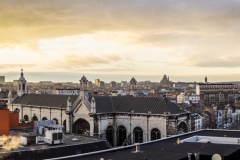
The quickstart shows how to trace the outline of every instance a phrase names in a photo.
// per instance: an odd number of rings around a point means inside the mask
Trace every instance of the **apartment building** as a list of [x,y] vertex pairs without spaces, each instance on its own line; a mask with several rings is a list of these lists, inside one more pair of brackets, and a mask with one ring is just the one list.
[[200,83],[196,84],[196,95],[200,95],[200,100],[202,100],[206,103],[222,103],[226,102],[229,103],[233,101],[234,101],[235,98],[238,97],[238,86],[231,83]]

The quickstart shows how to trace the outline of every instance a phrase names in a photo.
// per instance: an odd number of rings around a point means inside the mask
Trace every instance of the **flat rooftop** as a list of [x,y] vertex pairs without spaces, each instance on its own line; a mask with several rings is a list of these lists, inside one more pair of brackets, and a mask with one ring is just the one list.
[[126,159],[137,160],[146,158],[152,160],[159,160],[157,159],[166,160],[183,160],[187,158],[187,153],[200,153],[200,159],[208,160],[213,155],[217,153],[221,155],[226,160],[239,158],[240,146],[239,144],[225,144],[203,143],[194,142],[188,143],[181,143],[177,144],[178,138],[179,141],[190,138],[195,136],[216,137],[220,137],[236,139],[240,138],[240,130],[202,130],[175,136],[153,141],[140,144],[141,151],[138,153],[134,152],[136,149],[136,145],[132,145],[123,147],[115,148],[107,150],[95,152],[72,156],[59,158],[57,159],[86,160],[94,160],[102,158],[105,160],[113,159],[118,160]]
[[[29,143],[30,144],[25,146],[19,147],[18,145],[16,149],[13,149],[15,143],[14,138],[13,138],[11,142],[4,146],[4,149],[0,149],[0,159],[9,159],[20,160],[24,159],[35,160],[40,160],[50,158],[60,157],[79,154],[85,153],[94,152],[101,150],[105,150],[111,148],[110,144],[107,141],[107,140],[96,137],[92,137],[73,134],[65,134],[64,140],[63,144],[50,145],[46,144],[36,144],[36,135],[27,133],[30,129],[24,129],[25,132],[24,137],[28,136],[27,137],[27,139]],[[7,151],[6,149],[7,148],[11,151]]]
[[[38,150],[56,148],[70,146],[78,145],[83,144],[93,143],[102,141],[104,140],[98,137],[94,137],[86,136],[75,134],[65,134],[64,139],[64,143],[62,144],[51,145],[47,144],[36,144],[35,137],[37,136],[35,135],[31,132],[33,130],[31,129],[20,129],[18,130],[20,135],[28,135],[29,138],[32,139],[31,143],[27,145],[22,145],[21,147],[14,149],[11,150],[11,152],[18,151],[23,151]],[[2,149],[0,149],[0,154],[6,152],[6,150]],[[11,130],[10,135],[14,135],[14,131],[12,131]],[[26,132],[23,132],[24,131]]]

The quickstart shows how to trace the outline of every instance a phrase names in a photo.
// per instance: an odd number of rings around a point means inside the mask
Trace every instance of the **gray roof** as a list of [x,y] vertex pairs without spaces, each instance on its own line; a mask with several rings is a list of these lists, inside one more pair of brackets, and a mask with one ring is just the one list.
[[134,111],[134,113],[148,113],[150,110],[152,114],[165,114],[165,112],[170,112],[170,114],[172,114],[187,113],[181,109],[175,104],[171,102],[166,98],[150,97],[142,97],[122,96],[118,96],[114,97],[108,96],[96,96],[98,97],[93,97],[95,98],[96,106],[96,112],[98,113],[111,112],[129,112]]
[[[166,112],[170,112],[170,114],[172,114],[187,113],[181,109],[175,104],[171,102],[166,98],[150,97],[142,97],[122,96],[118,96],[114,97],[110,96],[94,96],[96,104],[96,112],[99,113],[118,113],[129,112],[134,111],[134,113],[148,113],[150,110],[151,114],[166,114]],[[69,96],[70,95],[63,95],[41,94],[25,94],[20,97],[16,98],[13,103],[16,104],[30,105],[43,106],[65,108],[67,107],[67,100]],[[76,95],[71,95],[70,97],[73,104],[75,102],[78,96]],[[89,100],[90,102],[92,97],[90,97]]]
[[[16,98],[13,102],[15,104],[32,105],[41,106],[58,107],[66,108],[67,106],[67,97],[68,99],[69,95],[62,95],[44,94],[24,94],[20,97]],[[76,100],[78,96],[76,95],[71,95],[70,97],[72,102],[76,101]]]

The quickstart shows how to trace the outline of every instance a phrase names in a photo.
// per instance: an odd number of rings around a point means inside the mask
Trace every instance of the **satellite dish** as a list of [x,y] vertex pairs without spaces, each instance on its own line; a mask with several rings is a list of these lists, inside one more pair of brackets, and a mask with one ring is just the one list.
[[222,160],[221,156],[219,154],[215,154],[212,156],[212,160]]

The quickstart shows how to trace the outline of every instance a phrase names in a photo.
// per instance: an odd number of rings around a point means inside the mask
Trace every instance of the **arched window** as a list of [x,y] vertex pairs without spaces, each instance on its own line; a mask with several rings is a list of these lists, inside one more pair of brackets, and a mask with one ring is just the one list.
[[66,131],[66,120],[63,121],[64,131]]
[[43,116],[42,121],[47,120],[47,119],[48,118],[44,117]]
[[161,138],[161,134],[159,129],[155,128],[153,130],[152,128],[151,135],[151,141],[156,140]]
[[181,122],[178,126],[178,134],[188,133],[186,132],[188,132],[186,123],[185,122]]
[[54,118],[53,120],[57,121],[56,122],[57,125],[58,123],[58,119]]
[[32,118],[32,122],[37,121],[38,121],[38,119],[36,115],[35,114]]
[[126,140],[127,136],[126,128],[123,126],[119,126],[117,130],[117,144],[118,146],[122,146],[124,141]]
[[82,118],[78,119],[78,120],[74,122],[72,129],[72,132],[75,133],[87,135],[89,136],[90,134],[90,125],[85,119],[81,119]]
[[24,121],[29,121],[29,119],[28,115],[24,115]]
[[15,107],[14,112],[20,112],[20,111],[17,107],[16,109]]
[[22,90],[25,91],[25,83],[23,83],[22,88],[23,86]]
[[143,131],[140,127],[136,127],[135,129],[134,127],[134,143],[142,143],[143,141]]
[[108,126],[106,130],[106,138],[111,145],[111,146],[115,145],[113,143],[113,139],[114,137],[113,136],[114,130],[112,126]]

